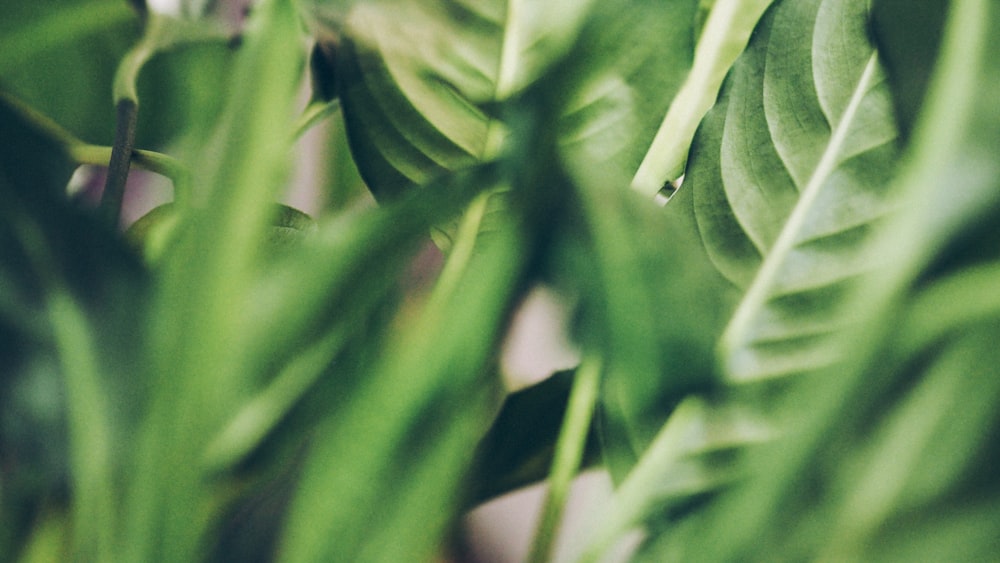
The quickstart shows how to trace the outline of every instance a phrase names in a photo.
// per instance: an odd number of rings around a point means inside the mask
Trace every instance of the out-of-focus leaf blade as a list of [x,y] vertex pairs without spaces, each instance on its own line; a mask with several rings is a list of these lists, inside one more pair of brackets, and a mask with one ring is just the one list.
[[[623,479],[681,399],[688,393],[709,390],[715,382],[712,348],[730,307],[725,281],[711,267],[701,250],[693,224],[687,221],[679,198],[666,212],[626,189],[632,174],[584,154],[568,151],[566,159],[573,178],[565,212],[555,220],[555,270],[559,287],[578,298],[578,323],[573,332],[583,348],[601,354],[605,363],[598,416],[605,464],[617,481]],[[698,297],[707,292],[719,297],[708,301]]]
[[[338,51],[337,79],[352,147],[364,177],[379,198],[389,197],[411,184],[423,184],[431,177],[497,156],[506,128],[496,117],[496,104],[510,98],[563,56],[587,58],[579,67],[590,75],[579,84],[567,85],[578,93],[567,96],[566,139],[578,149],[632,173],[656,130],[647,115],[663,115],[692,58],[695,3],[691,0],[672,0],[666,3],[626,2],[599,6],[581,28],[589,3],[501,2],[380,2],[356,5],[347,17]],[[580,33],[601,46],[566,54]],[[642,34],[644,42],[619,42],[622,33]]]
[[[350,399],[322,424],[306,465],[299,491],[291,510],[280,555],[283,560],[397,560],[401,558],[429,556],[451,519],[450,513],[460,503],[461,481],[472,461],[474,445],[485,431],[490,413],[488,372],[491,349],[498,341],[525,260],[523,235],[512,226],[488,233],[487,246],[472,254],[470,244],[455,249],[435,292],[420,318],[400,334],[401,341],[390,343],[391,352],[382,357]],[[482,198],[469,209],[471,220],[462,224],[466,234],[477,234],[484,207]],[[315,495],[316,486],[325,489],[325,495]]]
[[[241,368],[247,330],[244,324],[247,300],[261,266],[272,208],[288,168],[292,110],[304,57],[296,12],[287,2],[265,2],[258,5],[233,70],[232,84],[215,132],[223,142],[216,145],[209,137],[197,138],[197,160],[191,167],[204,196],[204,206],[184,209],[179,241],[165,254],[153,309],[159,321],[150,327],[146,351],[152,396],[134,455],[124,512],[127,516],[121,538],[122,558],[137,560],[159,559],[190,560],[202,549],[203,534],[218,516],[221,508],[201,462],[205,447],[253,389]],[[184,461],[169,465],[159,462],[165,458]]]
[[216,120],[204,120],[205,116],[221,116],[226,94],[232,86],[232,71],[235,55],[234,48],[221,38],[213,40],[205,39],[193,43],[176,46],[154,56],[143,68],[138,81],[138,93],[140,104],[136,143],[140,147],[156,148],[161,147],[183,135],[189,138],[209,132]]
[[87,558],[111,557],[116,524],[114,483],[121,467],[112,452],[129,438],[134,406],[141,405],[140,380],[122,376],[135,366],[130,340],[144,316],[138,300],[144,284],[137,263],[114,233],[107,231],[95,218],[69,204],[64,189],[72,169],[64,139],[8,98],[0,98],[0,128],[4,135],[0,157],[0,198],[4,201],[0,231],[0,327],[6,344],[0,348],[0,455],[3,459],[2,520],[5,533],[0,539],[5,554],[17,553],[18,532],[48,504],[55,510],[68,493],[73,535],[68,537],[74,553]]
[[949,2],[945,0],[923,2],[918,10],[913,10],[913,3],[903,0],[878,0],[872,3],[872,32],[892,87],[895,111],[901,135],[905,137],[909,136],[924,99],[941,39],[942,28]]
[[111,84],[118,62],[138,36],[141,28],[139,15],[124,0],[73,0],[24,3],[12,1],[4,2],[0,33],[4,40],[4,47],[0,57],[0,83],[20,98],[88,142],[109,145],[113,137],[115,114],[111,96]]
[[[688,0],[664,1],[599,2],[593,8],[567,63],[579,65],[581,75],[586,76],[568,101],[561,123],[561,145],[574,161],[586,161],[595,167],[613,167],[617,173],[629,178],[634,175],[656,134],[657,119],[665,115],[688,74],[694,55],[696,2]],[[642,40],[623,41],[628,35]]]

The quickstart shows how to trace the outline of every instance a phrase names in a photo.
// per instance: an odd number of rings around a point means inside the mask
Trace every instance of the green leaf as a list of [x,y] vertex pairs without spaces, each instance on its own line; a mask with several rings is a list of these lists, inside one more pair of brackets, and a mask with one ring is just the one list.
[[892,87],[896,115],[902,137],[908,137],[922,105],[941,40],[942,28],[949,2],[944,0],[922,3],[921,9],[914,11],[912,3],[904,0],[879,0],[873,3],[872,14],[872,32]]
[[2,521],[5,532],[0,540],[4,553],[15,553],[28,516],[39,514],[44,505],[56,502],[68,488],[73,535],[69,537],[75,554],[96,559],[112,556],[118,494],[114,486],[122,464],[113,456],[115,448],[128,441],[134,415],[129,406],[141,404],[141,380],[123,375],[136,367],[133,340],[144,317],[139,302],[145,281],[135,260],[114,233],[105,230],[94,218],[69,203],[64,189],[72,169],[62,137],[4,96],[0,101],[0,127],[6,136],[0,154],[0,198],[4,201],[0,231],[0,327],[5,343],[0,349],[0,413],[0,455],[3,459]]
[[5,46],[0,57],[0,83],[24,101],[71,131],[78,137],[92,143],[110,145],[113,135],[115,116],[110,87],[118,62],[139,34],[141,26],[138,14],[123,0],[52,0],[41,2],[24,3],[11,1],[4,3],[4,17],[0,25],[0,36],[4,37]]
[[[430,178],[497,156],[507,129],[496,114],[496,106],[522,90],[570,50],[578,34],[589,3],[571,2],[545,3],[513,0],[480,2],[377,2],[356,4],[346,19],[338,52],[337,78],[352,149],[366,181],[379,198],[391,197],[411,184],[423,184]],[[647,116],[664,113],[690,62],[693,43],[694,1],[674,0],[665,3],[637,2],[601,6],[587,21],[592,29],[581,32],[596,45],[576,53],[587,76],[576,83],[550,86],[566,89],[566,140],[578,150],[633,172],[655,131]],[[626,30],[650,38],[640,42],[617,41]]]
[[860,253],[869,230],[893,207],[886,186],[895,168],[897,150],[890,98],[874,49],[866,40],[867,2],[779,2],[765,15],[743,57],[735,65],[720,103],[706,122],[696,144],[685,188],[694,190],[695,212],[708,252],[720,269],[736,283],[748,288],[724,336],[721,351],[730,378],[741,382],[812,371],[838,359],[840,351],[828,341],[849,322],[837,311],[845,291],[876,264]]
[[[215,134],[226,143],[214,144],[209,137],[198,138],[194,152],[198,157],[191,168],[205,206],[184,208],[181,221],[187,222],[175,247],[166,253],[152,307],[158,321],[150,329],[145,352],[152,396],[133,458],[124,512],[126,519],[121,537],[123,558],[137,560],[157,559],[190,560],[200,550],[204,534],[219,516],[220,503],[200,461],[206,445],[253,390],[243,368],[246,304],[259,274],[272,206],[288,168],[294,98],[304,60],[299,24],[292,6],[285,2],[266,2],[259,5],[234,68],[232,82]],[[166,458],[183,461],[175,466],[159,461]]]
[[[459,504],[462,480],[473,460],[473,447],[486,429],[494,392],[489,378],[492,351],[502,335],[501,328],[511,306],[525,260],[525,239],[515,223],[489,233],[485,246],[472,253],[473,246],[481,233],[487,194],[482,194],[471,207],[460,229],[461,236],[424,311],[389,344],[389,352],[379,358],[351,397],[319,426],[286,527],[280,556],[282,560],[393,560],[429,557],[450,523],[451,515]],[[326,493],[315,495],[318,486]]]
[[[696,31],[699,35],[692,69],[659,128],[650,148],[632,179],[632,187],[645,195],[652,196],[658,193],[668,181],[675,181],[682,175],[693,136],[702,119],[715,102],[725,76],[733,63],[743,50],[757,22],[772,0],[725,0],[718,2],[699,2]],[[709,11],[705,24],[701,23],[705,11]]]
[[[140,107],[136,140],[137,146],[145,148],[163,147],[182,136],[192,138],[206,133],[215,125],[224,105],[226,94],[232,86],[232,73],[236,50],[221,37],[213,39],[205,38],[170,48],[153,56],[143,68],[137,84]],[[216,119],[205,119],[206,115]]]
[[[844,361],[793,383],[779,407],[793,423],[774,444],[749,452],[744,482],[693,519],[669,541],[663,541],[647,555],[655,560],[678,560],[678,546],[709,560],[906,560],[914,557],[946,560],[973,559],[996,549],[996,458],[997,411],[1000,393],[995,372],[1000,313],[994,289],[1000,280],[994,224],[1000,216],[1000,165],[988,148],[1000,145],[1000,110],[992,100],[1000,78],[1000,46],[995,32],[1000,22],[1000,9],[992,2],[976,1],[952,4],[938,61],[902,167],[891,188],[902,203],[868,241],[866,252],[883,262],[845,297],[845,309],[854,327],[841,341]],[[942,184],[960,186],[946,197],[939,197]]]

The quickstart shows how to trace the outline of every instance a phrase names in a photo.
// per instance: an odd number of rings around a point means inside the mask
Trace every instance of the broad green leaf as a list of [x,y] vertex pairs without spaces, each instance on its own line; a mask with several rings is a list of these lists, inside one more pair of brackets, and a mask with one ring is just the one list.
[[866,2],[778,2],[764,17],[743,57],[734,67],[720,104],[703,127],[688,174],[687,189],[694,190],[695,212],[708,252],[720,269],[736,283],[748,288],[724,336],[721,351],[730,379],[745,381],[807,372],[837,360],[841,352],[826,339],[850,322],[837,312],[845,290],[875,265],[858,254],[869,230],[892,208],[886,185],[895,167],[897,150],[890,97],[873,47],[866,40],[868,9]]
[[[994,289],[1000,282],[995,227],[1000,211],[1000,165],[989,149],[1000,144],[1000,112],[993,98],[1000,76],[999,8],[992,2],[972,1],[952,4],[933,77],[902,168],[891,188],[902,203],[870,240],[865,251],[883,262],[844,298],[855,328],[841,340],[846,361],[794,382],[781,406],[797,423],[772,445],[751,453],[744,484],[697,516],[674,542],[664,542],[648,556],[656,560],[678,560],[678,545],[712,561],[775,559],[902,561],[912,559],[971,560],[996,550],[996,475],[992,468],[999,454],[992,438],[998,431],[996,412],[1000,397],[995,371],[1000,312]],[[942,184],[957,186],[947,197],[939,197]]]
[[[895,136],[888,94],[881,81],[873,48],[866,41],[867,6],[865,2],[778,2],[764,15],[748,46],[728,77],[719,105],[706,118],[696,140],[685,186],[671,205],[691,206],[677,213],[693,212],[710,258],[734,283],[750,285],[722,338],[723,375],[736,381],[822,370],[845,353],[837,334],[848,324],[843,295],[868,268],[864,233],[887,211],[886,186],[895,164]],[[672,483],[690,483],[690,488],[660,498],[660,510],[675,510],[697,496],[715,490],[739,469],[730,465],[744,445],[759,439],[766,425],[738,420],[715,435],[698,432],[703,423],[691,418],[685,425],[672,418],[668,425],[676,435],[694,435],[689,455],[675,449],[657,462],[652,449],[639,462],[634,470],[656,475],[660,487],[670,491]],[[621,499],[621,519],[616,526],[633,525],[643,514],[633,500]],[[723,406],[709,408],[707,418],[719,417]],[[776,413],[758,413],[766,419]]]
[[[497,114],[498,105],[524,89],[560,58],[576,56],[568,52],[580,32],[590,2],[479,1],[377,2],[356,4],[347,16],[338,53],[337,79],[352,148],[366,181],[379,198],[391,197],[410,184],[423,184],[430,178],[497,156],[507,129]],[[566,89],[566,137],[577,149],[632,172],[655,132],[646,115],[662,115],[690,64],[695,6],[692,0],[674,0],[665,3],[637,2],[599,6],[589,24],[602,49],[583,50],[593,59],[581,59],[580,67],[588,77],[582,83],[550,85]],[[639,42],[619,42],[622,33],[636,33],[647,39]]]
[[110,145],[113,135],[115,116],[111,95],[112,79],[119,61],[138,36],[141,28],[139,16],[125,0],[96,0],[50,1],[25,3],[14,0],[4,0],[2,9],[4,16],[0,25],[0,36],[4,37],[4,47],[0,57],[0,85],[89,143]]

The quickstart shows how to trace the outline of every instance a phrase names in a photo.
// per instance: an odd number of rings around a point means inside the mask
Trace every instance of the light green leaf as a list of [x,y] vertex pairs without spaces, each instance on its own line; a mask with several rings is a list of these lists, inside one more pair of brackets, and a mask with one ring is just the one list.
[[482,194],[470,207],[460,228],[463,232],[422,314],[388,343],[388,351],[376,361],[349,399],[319,425],[287,523],[279,559],[286,561],[395,561],[408,558],[423,560],[430,557],[450,521],[450,515],[461,503],[461,481],[473,460],[474,446],[486,430],[494,399],[489,379],[492,350],[502,335],[501,330],[525,262],[525,238],[515,225],[489,232],[487,244],[477,253],[471,252],[483,219],[487,194]]
[[[178,242],[165,254],[151,308],[159,321],[151,327],[145,351],[152,395],[134,454],[134,467],[129,477],[121,557],[132,560],[191,560],[202,546],[203,534],[218,516],[219,507],[200,461],[205,447],[251,390],[241,368],[246,303],[260,266],[273,203],[287,171],[294,100],[304,57],[297,14],[287,2],[276,1],[259,4],[233,72],[233,86],[229,91],[216,134],[227,142],[218,145],[206,138],[196,147],[197,161],[191,168],[204,197],[204,208],[181,209],[183,225]],[[175,464],[161,464],[162,459],[185,460]]]

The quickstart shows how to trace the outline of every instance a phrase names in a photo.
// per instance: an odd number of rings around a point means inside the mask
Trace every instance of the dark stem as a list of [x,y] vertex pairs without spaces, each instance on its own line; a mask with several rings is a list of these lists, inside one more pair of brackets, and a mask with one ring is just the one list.
[[136,102],[130,99],[120,99],[117,104],[117,117],[116,132],[107,174],[101,205],[102,212],[112,226],[116,228],[119,222],[124,194],[134,147],[138,108]]

